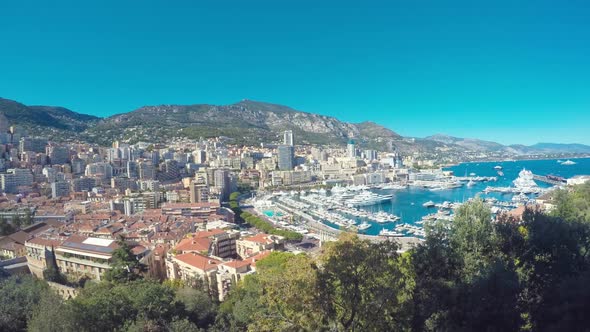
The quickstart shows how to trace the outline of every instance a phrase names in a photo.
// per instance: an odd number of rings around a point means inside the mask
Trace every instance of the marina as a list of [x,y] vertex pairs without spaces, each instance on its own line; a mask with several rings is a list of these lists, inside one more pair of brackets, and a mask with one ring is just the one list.
[[[547,161],[542,160],[494,163],[466,163],[444,169],[455,174],[471,174],[467,176],[448,176],[438,175],[405,183],[390,183],[371,186],[336,186],[329,188],[284,192],[277,192],[255,199],[255,206],[262,204],[267,207],[256,208],[260,211],[268,211],[271,205],[278,211],[270,219],[284,227],[303,233],[309,230],[309,223],[322,224],[335,230],[355,231],[365,235],[380,237],[402,237],[421,238],[425,236],[424,225],[439,220],[453,220],[455,211],[463,203],[477,197],[482,198],[494,214],[510,210],[528,203],[536,197],[555,187],[551,182],[538,180],[539,176],[552,181],[557,185],[563,185],[566,178],[579,174],[590,173],[590,159],[579,160],[575,165],[563,166],[563,173],[556,173],[554,168],[555,160]],[[504,177],[497,177],[498,171],[504,172]]]

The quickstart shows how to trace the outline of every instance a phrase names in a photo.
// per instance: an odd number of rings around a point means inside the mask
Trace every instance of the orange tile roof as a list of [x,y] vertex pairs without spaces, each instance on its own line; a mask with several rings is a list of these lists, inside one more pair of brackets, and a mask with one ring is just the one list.
[[271,238],[270,239],[271,235],[263,233],[261,233],[248,237],[246,237],[242,240],[247,241],[249,241],[257,243],[270,244],[271,244],[274,242]]
[[188,253],[175,256],[175,259],[191,266],[197,269],[204,271],[208,271],[216,269],[218,265],[222,263],[221,261],[205,256],[195,253]]
[[203,251],[208,250],[211,242],[210,238],[184,238],[174,249],[180,252],[186,252]]

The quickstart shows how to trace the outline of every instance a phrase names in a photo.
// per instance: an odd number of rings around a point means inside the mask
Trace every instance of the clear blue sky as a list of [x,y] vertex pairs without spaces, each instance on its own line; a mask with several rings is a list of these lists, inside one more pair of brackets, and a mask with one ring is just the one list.
[[437,133],[494,140],[502,143],[575,142],[590,144],[590,1],[434,1],[312,1],[300,0],[244,1],[179,1],[41,1],[0,1],[0,96],[30,104],[60,105],[79,112],[103,116],[130,111],[143,105],[204,103],[227,104],[246,98],[283,104],[305,111],[335,116],[350,122],[375,121],[405,135],[419,137]]

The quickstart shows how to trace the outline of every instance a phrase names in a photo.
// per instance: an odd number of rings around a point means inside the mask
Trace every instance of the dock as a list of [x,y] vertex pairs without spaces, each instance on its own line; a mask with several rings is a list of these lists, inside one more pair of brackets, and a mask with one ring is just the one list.
[[550,184],[559,186],[560,185],[564,185],[568,182],[566,181],[568,180],[560,178],[551,176],[545,176],[533,174],[533,179],[542,182]]

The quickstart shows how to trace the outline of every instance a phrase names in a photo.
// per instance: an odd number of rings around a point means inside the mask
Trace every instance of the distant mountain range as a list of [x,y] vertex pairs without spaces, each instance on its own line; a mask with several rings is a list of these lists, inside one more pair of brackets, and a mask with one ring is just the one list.
[[428,140],[432,140],[447,144],[452,144],[460,146],[473,151],[490,152],[504,152],[519,155],[542,154],[565,154],[569,153],[574,154],[586,154],[590,153],[590,146],[581,144],[540,143],[528,146],[524,145],[504,145],[494,142],[469,138],[459,138],[441,134],[438,134],[424,138]]
[[184,137],[191,138],[223,136],[233,139],[236,143],[251,144],[280,142],[283,130],[293,130],[297,144],[328,144],[341,145],[352,139],[362,147],[406,153],[418,152],[435,155],[443,151],[448,155],[460,156],[467,151],[475,153],[491,153],[511,155],[519,155],[565,153],[590,153],[590,146],[579,144],[565,144],[541,143],[531,146],[517,145],[505,146],[499,143],[467,138],[460,138],[439,134],[423,138],[405,138],[391,130],[373,122],[351,123],[344,122],[332,117],[299,111],[282,105],[246,100],[230,105],[212,105],[206,104],[145,106],[130,112],[103,118],[78,113],[61,107],[41,106],[27,106],[11,100],[0,98],[0,113],[4,114],[10,123],[24,127],[34,134],[56,139],[71,140],[82,140],[107,145],[117,139],[131,142],[144,141],[165,141],[174,137]]

